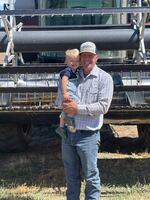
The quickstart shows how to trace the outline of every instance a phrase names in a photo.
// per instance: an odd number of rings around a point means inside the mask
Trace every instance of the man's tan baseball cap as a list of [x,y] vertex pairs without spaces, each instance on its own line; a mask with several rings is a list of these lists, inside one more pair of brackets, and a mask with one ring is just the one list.
[[92,42],[87,41],[87,42],[82,43],[80,47],[80,54],[86,52],[93,53],[91,54],[96,54],[96,45]]

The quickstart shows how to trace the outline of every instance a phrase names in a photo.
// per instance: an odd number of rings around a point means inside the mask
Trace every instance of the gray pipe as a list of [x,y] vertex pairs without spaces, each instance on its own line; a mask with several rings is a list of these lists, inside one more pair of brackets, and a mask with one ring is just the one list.
[[[58,51],[65,50],[68,48],[75,48],[75,47],[79,48],[80,44],[85,41],[92,41],[96,43],[98,49],[101,50],[129,50],[138,49],[139,41],[139,35],[137,30],[129,29],[119,29],[99,30],[95,29],[97,30],[65,30],[35,31],[29,31],[15,32],[14,35],[15,52],[29,52],[52,51]],[[5,32],[0,32],[0,51],[5,51],[6,49],[7,43],[8,41]],[[150,29],[145,29],[145,45],[146,49],[150,49]]]

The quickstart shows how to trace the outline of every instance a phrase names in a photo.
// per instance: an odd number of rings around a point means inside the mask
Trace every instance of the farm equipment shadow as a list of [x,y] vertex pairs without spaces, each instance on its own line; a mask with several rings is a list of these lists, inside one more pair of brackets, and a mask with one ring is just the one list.
[[105,185],[124,186],[132,186],[138,184],[146,184],[150,183],[150,176],[149,172],[150,158],[125,158],[113,158],[113,154],[111,159],[99,159],[98,161],[98,165],[100,172],[102,183]]
[[[53,191],[58,193],[61,192],[61,188],[66,187],[66,183],[64,174],[64,170],[61,158],[60,148],[59,151],[53,151],[49,149],[46,153],[44,150],[40,152],[31,151],[31,152],[11,154],[0,154],[0,160],[1,164],[0,169],[0,185],[7,188],[11,185],[19,186],[25,185],[30,187],[34,185],[41,188],[46,187],[52,188]],[[132,186],[136,184],[150,184],[150,175],[149,171],[150,161],[150,157],[138,157],[131,155],[127,157],[122,157],[118,154],[111,154],[111,158],[100,157],[102,155],[100,152],[98,159],[98,166],[100,173],[102,184],[106,185],[115,186]]]
[[[100,149],[102,152],[119,153],[123,153],[128,154],[137,153],[148,152],[150,151],[149,142],[149,136],[148,138],[140,137],[130,137],[125,136],[119,137],[119,135],[115,135],[114,131],[113,130],[109,125],[106,125],[102,127],[101,132],[101,142]],[[127,130],[127,128],[126,128],[122,131],[126,132]]]
[[124,137],[116,137],[112,134],[113,135],[103,135],[101,138],[101,144],[100,149],[102,152],[117,153],[131,154],[136,153],[148,152],[150,151],[150,147],[147,144],[147,143],[144,138],[140,138]]
[[[53,192],[62,193],[62,188],[66,187],[66,183],[65,179],[64,170],[61,158],[61,139],[56,137],[56,140],[51,138],[46,138],[46,142],[38,139],[38,141],[43,141],[40,143],[34,142],[32,146],[25,152],[17,153],[6,153],[0,154],[0,186],[7,188],[12,185],[16,187],[24,185],[29,186],[46,187],[51,188]],[[150,183],[150,175],[149,171],[150,161],[150,156],[142,157],[136,155],[136,153],[143,152],[146,150],[145,141],[137,138],[123,137],[116,137],[110,131],[110,134],[105,134],[105,130],[101,135],[101,140],[100,151],[105,153],[107,155],[111,154],[111,158],[108,158],[99,153],[98,158],[98,166],[100,173],[102,184],[106,185],[115,186],[132,186],[136,184],[145,184]],[[128,154],[124,158],[120,153]],[[26,200],[24,199],[18,199],[21,200]]]

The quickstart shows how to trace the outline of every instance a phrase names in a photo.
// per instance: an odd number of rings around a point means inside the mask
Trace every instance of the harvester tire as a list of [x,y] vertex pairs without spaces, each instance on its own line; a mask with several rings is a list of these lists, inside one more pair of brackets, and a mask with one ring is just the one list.
[[139,138],[143,140],[147,148],[150,150],[150,124],[139,124],[141,125],[137,125],[138,134]]
[[18,152],[25,151],[27,149],[29,141],[30,141],[31,129],[30,125],[22,124],[8,123],[10,124],[6,123],[8,124],[0,124],[0,152]]

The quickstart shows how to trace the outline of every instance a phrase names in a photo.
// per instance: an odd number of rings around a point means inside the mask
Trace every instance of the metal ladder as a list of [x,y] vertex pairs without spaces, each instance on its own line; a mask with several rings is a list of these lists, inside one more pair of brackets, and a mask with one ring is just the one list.
[[4,59],[3,64],[4,67],[8,65],[11,61],[12,63],[13,67],[14,66],[18,65],[17,64],[18,57],[20,59],[21,63],[25,64],[24,63],[24,59],[23,61],[22,53],[15,53],[14,48],[14,43],[13,38],[14,32],[18,31],[19,33],[21,30],[23,25],[24,24],[20,22],[17,26],[16,24],[16,20],[15,16],[11,15],[8,17],[7,13],[10,9],[10,11],[15,11],[15,4],[16,0],[7,0],[9,1],[5,1],[4,8],[4,12],[7,14],[1,16],[4,26],[6,34],[7,34],[8,42]]

